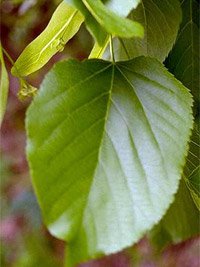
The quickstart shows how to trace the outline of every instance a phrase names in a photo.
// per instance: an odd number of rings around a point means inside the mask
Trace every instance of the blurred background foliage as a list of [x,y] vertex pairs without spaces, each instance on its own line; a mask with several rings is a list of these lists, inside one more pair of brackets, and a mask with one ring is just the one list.
[[[0,232],[1,246],[0,251],[2,267],[64,267],[65,251],[65,243],[54,238],[48,233],[43,224],[37,202],[31,186],[31,181],[25,156],[25,151],[26,139],[24,126],[25,112],[30,100],[21,103],[17,98],[17,93],[19,86],[18,80],[10,75],[10,84],[9,99],[6,114],[1,131],[1,161],[0,166],[1,188],[0,200],[1,202],[1,213]],[[26,46],[29,43],[45,28],[60,0],[2,0],[1,5],[1,41],[3,46],[14,61]],[[100,260],[80,265],[82,267],[130,267],[134,266],[143,267],[196,267],[200,266],[199,256],[200,250],[199,239],[195,238],[183,243],[169,247],[162,251],[157,251],[150,244],[145,237],[140,243],[118,254],[110,256]],[[54,56],[46,66],[28,78],[31,84],[38,87],[44,76],[56,61],[72,57],[77,58],[81,60],[87,57],[92,47],[93,41],[83,26],[82,26],[78,33],[66,46],[63,52]],[[8,71],[11,69],[11,63],[5,58]]]

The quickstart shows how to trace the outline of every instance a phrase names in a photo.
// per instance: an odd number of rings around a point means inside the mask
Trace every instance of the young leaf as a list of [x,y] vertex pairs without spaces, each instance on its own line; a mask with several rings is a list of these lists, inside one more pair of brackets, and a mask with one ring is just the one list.
[[110,40],[110,36],[108,34],[107,37],[105,39],[104,43],[101,45],[97,44],[99,43],[97,42],[96,41],[93,47],[91,52],[90,53],[89,58],[102,58],[103,55],[108,45]]
[[199,77],[200,77],[199,72],[200,57],[199,48],[200,42],[199,35],[200,37],[199,24],[199,17],[200,5],[197,0],[184,0],[181,5],[183,12],[183,18],[179,33],[177,39],[176,43],[166,62],[167,66],[174,75],[186,86],[190,89],[194,97],[197,102],[199,101],[199,86],[200,82]]
[[65,0],[67,3],[73,6],[74,6],[83,14],[86,26],[88,30],[94,37],[99,45],[102,45],[104,42],[106,38],[107,34],[106,32],[96,20],[90,13],[81,0]]
[[137,37],[143,37],[143,27],[137,22],[129,20],[125,18],[123,18],[117,15],[113,12],[106,8],[100,0],[96,0],[95,2],[92,0],[82,0],[85,5],[94,17],[105,30],[109,33],[113,35],[122,37],[126,38]]
[[154,245],[159,249],[161,249],[168,245],[173,243],[175,244],[183,241],[187,239],[199,235],[199,212],[196,208],[193,202],[190,194],[184,180],[181,180],[180,186],[173,203],[170,207],[166,214],[159,224],[153,229],[150,235],[150,238]]
[[[113,20],[113,12],[115,12],[114,16],[114,20],[124,21],[125,20],[121,18],[118,16],[125,17],[130,13],[131,9],[136,8],[136,7],[140,1],[141,0],[128,0],[125,6],[123,2],[124,1],[112,0],[108,0],[110,1],[105,1],[105,7],[99,0],[97,8],[96,5],[96,1],[91,1],[92,7],[95,6],[95,10],[97,10],[97,13],[101,13],[103,7],[103,14],[99,14],[102,16],[102,15],[106,16],[106,20],[107,22],[110,18],[112,20],[111,23],[115,23]],[[85,19],[85,22],[88,29],[94,37],[96,40],[99,46],[102,46],[105,42],[107,35],[106,29],[102,28],[102,23],[99,23],[99,18],[94,17],[94,12],[90,13],[91,9],[89,10],[87,9],[85,3],[84,5],[83,1],[77,0],[64,0],[69,4],[74,6],[84,15]],[[117,26],[121,29],[123,25],[119,25]],[[106,22],[104,24],[107,24],[103,26],[109,27]],[[138,26],[137,22],[135,26]],[[133,31],[132,28],[131,31]]]
[[12,74],[16,76],[26,76],[36,71],[45,65],[53,55],[60,51],[64,50],[64,45],[73,37],[78,30],[83,21],[83,16],[75,8],[68,5],[63,1],[58,7],[54,13],[48,25],[44,31],[32,42],[27,46],[17,60],[12,70]]
[[9,81],[8,74],[6,69],[4,59],[3,57],[2,46],[0,42],[0,54],[1,70],[1,74],[0,91],[0,127],[5,113],[7,102],[8,93],[9,87]]
[[170,204],[177,189],[187,150],[187,145],[192,125],[191,107],[192,103],[191,95],[185,87],[179,82],[155,59],[141,57],[133,60],[114,64],[100,60],[88,60],[81,63],[73,60],[57,64],[45,79],[39,92],[28,109],[26,124],[28,139],[27,153],[34,185],[46,224],[52,234],[68,242],[68,254],[69,266],[73,266],[78,262],[103,255],[116,252],[136,242],[161,219]]
[[144,28],[144,38],[142,39],[135,38],[129,39],[116,39],[115,43],[116,57],[119,60],[131,59],[132,58],[143,55],[146,55],[157,58],[158,60],[163,61],[166,57],[172,48],[172,47],[175,42],[179,28],[181,20],[181,10],[180,5],[178,0],[143,0],[136,9],[131,12],[129,18],[142,24]]
[[[136,0],[134,1],[130,0],[126,1],[126,5],[124,5],[124,0],[108,0],[110,1],[105,1],[105,6],[111,11],[115,12],[117,15],[127,17],[130,12],[132,9],[136,8],[140,1],[141,0]],[[89,58],[102,58],[103,55],[108,45],[109,41],[109,35],[107,35],[102,41],[100,45],[98,42],[95,42],[94,46],[89,56]],[[68,0],[68,2],[73,2],[73,0]]]

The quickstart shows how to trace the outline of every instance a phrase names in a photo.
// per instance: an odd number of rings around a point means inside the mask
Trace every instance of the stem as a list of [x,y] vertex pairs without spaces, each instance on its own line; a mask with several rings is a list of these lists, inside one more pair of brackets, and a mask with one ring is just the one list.
[[6,56],[11,64],[16,70],[18,74],[18,77],[24,80],[24,79],[19,73],[18,69],[16,68],[14,60],[13,60],[6,50],[2,47],[2,50],[3,52]]
[[22,101],[27,97],[34,96],[36,94],[37,90],[38,89],[34,87],[27,82],[25,78],[20,75],[18,69],[17,69],[13,60],[6,50],[2,47],[2,50],[3,52],[6,56],[10,62],[11,64],[16,70],[18,74],[18,78],[20,82],[20,88],[17,95],[19,100]]
[[111,34],[110,36],[110,51],[112,62],[115,63],[114,50],[113,43],[113,39]]
[[13,65],[14,67],[14,61],[13,60],[6,50],[2,47],[3,52],[6,56],[10,62],[12,66]]

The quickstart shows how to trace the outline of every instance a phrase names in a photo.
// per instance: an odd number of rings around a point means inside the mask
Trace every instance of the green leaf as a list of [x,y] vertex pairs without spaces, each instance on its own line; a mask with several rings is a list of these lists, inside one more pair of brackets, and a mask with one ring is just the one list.
[[150,237],[152,242],[158,249],[162,249],[168,245],[173,243],[174,244],[181,242],[187,239],[195,236],[199,234],[199,217],[200,215],[194,204],[190,194],[184,180],[181,180],[180,186],[178,191],[175,197],[175,200],[160,223],[152,230]]
[[117,15],[113,12],[108,9],[100,0],[96,0],[95,2],[92,0],[82,0],[85,5],[94,17],[105,30],[109,33],[113,35],[122,37],[126,38],[130,38],[134,36],[137,37],[143,37],[143,27],[137,22],[129,20],[125,18],[123,18]]
[[183,0],[181,5],[183,12],[183,19],[177,39],[176,43],[166,62],[167,66],[170,70],[176,77],[178,79],[186,86],[190,89],[194,97],[197,102],[199,101],[199,86],[200,82],[199,77],[200,77],[199,72],[200,57],[199,50],[200,42],[199,35],[200,37],[199,24],[199,19],[200,5],[197,0]]
[[186,164],[184,170],[184,177],[187,185],[190,190],[191,194],[196,205],[199,210],[200,210],[200,178],[199,180],[200,174],[200,159],[199,155],[200,151],[200,135],[196,123],[195,125],[191,139],[190,143],[190,147],[186,162]]
[[157,248],[161,249],[167,245],[173,243],[177,243],[183,241],[196,235],[199,233],[199,213],[196,208],[197,207],[200,211],[200,187],[199,180],[200,174],[199,170],[200,165],[199,150],[199,134],[197,124],[195,123],[190,143],[190,147],[186,161],[186,164],[184,168],[184,173],[183,175],[184,179],[182,179],[179,190],[175,198],[175,200],[166,214],[159,224],[154,228],[151,234],[151,238],[153,242]]
[[199,179],[200,175],[200,166],[198,166],[191,175],[188,179],[187,181],[186,179],[189,188],[190,190],[191,195],[195,204],[199,211],[200,211],[200,183]]
[[126,0],[126,5],[124,1],[125,0],[103,0],[105,6],[111,11],[115,13],[120,16],[125,17],[127,17],[131,10],[136,8],[141,1],[142,0]]
[[8,74],[6,69],[4,59],[3,57],[2,46],[0,42],[0,55],[1,69],[1,73],[0,90],[0,126],[1,126],[5,112],[7,104],[7,100],[9,87],[9,81]]
[[133,38],[128,40],[126,39],[116,39],[115,46],[115,57],[119,60],[131,59],[132,58],[143,55],[146,55],[157,58],[158,60],[163,61],[166,57],[172,48],[172,47],[175,42],[179,28],[179,25],[181,21],[181,10],[180,6],[179,1],[175,0],[142,0],[137,9],[133,10],[130,15],[129,18],[142,24],[144,28],[144,39]]
[[[131,10],[136,8],[140,2],[142,0],[126,0],[126,4],[124,4],[124,0],[104,0],[102,1],[106,7],[107,8],[111,11],[122,17],[126,17],[131,11]],[[68,4],[73,5],[78,8],[79,7],[81,7],[81,4],[79,4],[83,1],[77,0],[65,0]]]
[[75,7],[83,14],[86,26],[88,30],[93,36],[96,40],[99,45],[102,45],[107,37],[107,33],[90,13],[81,0],[65,0],[67,3]]
[[109,36],[108,34],[103,44],[101,45],[97,44],[99,43],[97,42],[96,41],[93,47],[91,52],[90,53],[89,58],[102,58],[103,55],[108,45],[110,40]]
[[12,74],[16,76],[26,76],[36,71],[45,65],[53,55],[60,51],[64,50],[64,45],[75,35],[83,21],[83,17],[80,12],[75,9],[75,8],[68,5],[63,1],[58,7],[54,13],[48,25],[44,31],[32,42],[27,46],[17,60],[12,70]]
[[94,1],[88,0],[82,0],[84,1],[76,0],[65,0],[70,4],[74,6],[81,11],[85,18],[86,25],[91,33],[95,37],[97,42],[100,46],[104,43],[108,33],[119,36],[128,38],[133,36],[142,37],[143,35],[143,27],[139,23],[123,18],[128,15],[132,8],[136,7],[139,1],[138,0],[134,1],[128,1],[126,5],[123,4],[123,9],[121,1],[118,5],[116,0],[106,1],[105,5],[99,0]]
[[38,94],[34,99],[28,110],[26,124],[28,140],[27,153],[34,185],[44,217],[45,222],[52,234],[68,242],[68,256],[69,266],[73,266],[78,262],[116,252],[136,242],[161,219],[176,193],[185,158],[192,120],[191,110],[192,100],[188,90],[169,73],[160,62],[154,59],[142,57],[133,60],[114,64],[100,60],[87,60],[81,63],[74,60],[58,63],[48,75],[44,81]]

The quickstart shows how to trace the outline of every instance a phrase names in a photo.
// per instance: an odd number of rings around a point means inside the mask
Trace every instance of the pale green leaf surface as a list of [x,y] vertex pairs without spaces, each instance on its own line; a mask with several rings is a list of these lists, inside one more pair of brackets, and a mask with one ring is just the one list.
[[58,7],[54,13],[49,23],[44,31],[34,40],[26,47],[15,63],[14,67],[12,69],[12,74],[16,76],[26,76],[36,71],[45,65],[53,55],[60,51],[64,50],[64,45],[74,36],[79,29],[83,21],[83,17],[80,12],[73,7],[69,5],[63,1]]
[[178,191],[175,197],[175,200],[160,223],[153,229],[150,236],[151,240],[155,246],[159,249],[163,249],[165,247],[170,244],[176,244],[185,240],[189,238],[197,236],[199,232],[200,215],[193,201],[189,191],[184,181],[185,180],[181,180],[180,186]]
[[136,8],[141,1],[142,0],[126,0],[126,2],[123,0],[103,0],[104,3],[107,8],[115,13],[120,16],[124,17],[128,16],[128,15],[131,11],[131,10]]
[[1,43],[0,44],[0,55],[1,69],[1,73],[0,90],[0,127],[5,113],[7,102],[8,93],[9,87],[9,81],[8,74],[6,69],[4,60],[3,55]]
[[100,60],[88,60],[81,63],[73,60],[57,64],[47,76],[28,110],[26,124],[28,139],[27,153],[34,185],[43,214],[44,219],[51,233],[59,238],[68,241],[68,265],[73,266],[81,261],[116,252],[135,243],[162,218],[176,193],[181,175],[187,150],[187,143],[192,125],[192,118],[191,111],[192,99],[187,89],[179,82],[156,60],[144,57],[140,57],[130,61],[113,64],[109,62]]
[[175,45],[166,62],[166,64],[169,69],[175,76],[178,79],[186,86],[190,89],[196,101],[199,102],[199,88],[200,82],[199,75],[200,71],[199,67],[200,61],[200,49],[199,51],[200,41],[199,21],[200,5],[197,0],[183,0],[181,4],[183,12],[183,19],[177,39]]
[[154,57],[161,61],[165,59],[172,48],[172,47],[175,42],[179,28],[181,20],[181,10],[180,5],[178,0],[142,0],[136,9],[131,12],[129,18],[142,24],[144,28],[144,38],[142,39],[137,38],[127,39],[115,39],[115,50],[116,58],[119,60],[131,59],[132,58],[143,55],[150,56]]

